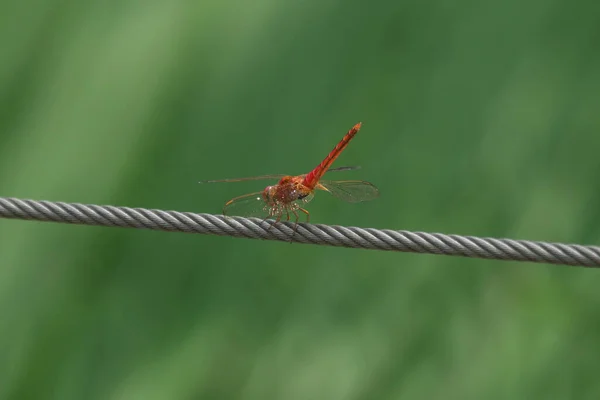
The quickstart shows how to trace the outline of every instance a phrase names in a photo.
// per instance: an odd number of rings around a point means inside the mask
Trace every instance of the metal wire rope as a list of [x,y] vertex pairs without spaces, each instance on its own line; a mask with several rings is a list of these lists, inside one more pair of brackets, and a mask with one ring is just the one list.
[[228,236],[355,248],[448,255],[490,259],[537,262],[592,267],[600,267],[600,247],[568,244],[441,234],[431,233],[299,223],[294,233],[294,222],[281,222],[273,225],[273,221],[263,221],[259,219],[161,210],[30,200],[0,197],[0,218],[57,222],[74,224],[147,229]]

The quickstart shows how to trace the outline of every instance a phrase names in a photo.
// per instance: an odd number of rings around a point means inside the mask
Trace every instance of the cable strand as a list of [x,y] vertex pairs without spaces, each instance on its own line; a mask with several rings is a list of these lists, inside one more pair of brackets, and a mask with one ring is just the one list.
[[218,215],[136,208],[32,200],[0,197],[0,218],[114,227],[122,227],[249,238],[341,247],[446,255],[512,261],[523,261],[591,267],[600,267],[600,247],[546,242],[454,235],[435,233],[400,231],[301,223],[267,221],[255,218],[229,217]]

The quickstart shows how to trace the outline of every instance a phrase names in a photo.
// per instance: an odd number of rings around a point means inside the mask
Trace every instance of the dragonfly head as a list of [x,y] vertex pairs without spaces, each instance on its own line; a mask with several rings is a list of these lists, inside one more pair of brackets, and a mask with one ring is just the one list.
[[276,195],[277,189],[277,185],[273,185],[275,186],[267,186],[263,191],[262,196],[264,201],[269,204],[273,203]]

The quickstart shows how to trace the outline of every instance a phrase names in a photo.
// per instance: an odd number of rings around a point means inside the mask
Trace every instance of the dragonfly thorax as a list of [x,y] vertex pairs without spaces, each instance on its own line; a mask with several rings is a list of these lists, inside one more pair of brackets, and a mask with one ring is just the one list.
[[269,205],[290,205],[296,201],[305,199],[312,194],[312,190],[302,184],[302,180],[297,177],[287,176],[280,180],[280,182],[276,185],[266,187],[263,193],[263,200]]

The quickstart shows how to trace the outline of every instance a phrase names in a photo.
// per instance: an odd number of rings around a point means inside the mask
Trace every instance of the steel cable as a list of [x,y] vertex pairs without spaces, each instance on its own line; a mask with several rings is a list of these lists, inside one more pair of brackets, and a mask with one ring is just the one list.
[[276,223],[255,218],[229,217],[218,215],[148,209],[30,200],[0,197],[0,218],[58,222],[74,224],[147,229],[228,236],[355,248],[447,255],[489,259],[537,262],[592,267],[600,267],[600,247],[520,240],[488,238],[432,233],[300,223],[296,227],[293,222]]

